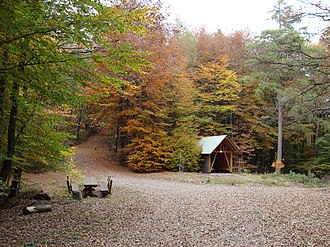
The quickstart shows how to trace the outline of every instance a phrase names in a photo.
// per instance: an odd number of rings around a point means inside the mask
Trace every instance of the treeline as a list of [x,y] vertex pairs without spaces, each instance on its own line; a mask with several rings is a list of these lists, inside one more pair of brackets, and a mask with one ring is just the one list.
[[285,171],[326,173],[330,170],[329,157],[330,140],[329,131],[329,27],[323,33],[318,45],[309,42],[307,32],[294,26],[306,15],[325,18],[329,18],[328,6],[314,5],[320,11],[313,13],[296,11],[282,0],[274,7],[273,18],[280,25],[278,30],[266,30],[257,37],[253,37],[246,31],[238,31],[224,35],[220,30],[211,34],[202,28],[193,32],[180,23],[167,25],[160,1],[111,1],[105,6],[97,1],[18,1],[14,4],[8,0],[0,1],[0,83],[0,139],[1,179],[5,183],[14,177],[12,187],[15,192],[23,170],[29,171],[34,167],[54,167],[72,153],[63,141],[70,137],[64,132],[72,125],[78,126],[74,134],[79,135],[81,127],[97,126],[98,130],[108,135],[111,148],[118,155],[121,162],[138,172],[149,172],[165,170],[178,170],[180,159],[187,171],[200,171],[198,139],[202,136],[226,134],[237,144],[242,152],[236,159],[241,168],[252,168],[261,172],[269,172],[274,161],[279,160]]

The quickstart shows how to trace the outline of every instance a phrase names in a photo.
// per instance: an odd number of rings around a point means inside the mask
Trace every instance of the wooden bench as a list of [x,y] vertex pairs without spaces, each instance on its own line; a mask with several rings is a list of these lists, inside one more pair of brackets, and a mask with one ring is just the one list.
[[89,195],[87,196],[97,197],[97,194],[94,193],[95,189],[97,186],[98,185],[96,179],[92,177],[85,177],[83,181],[83,185],[84,187],[83,191],[86,192],[85,196],[86,196]]
[[71,183],[71,186],[70,184],[73,199],[80,200],[82,200],[82,194],[80,190],[79,189],[79,184],[77,183]]
[[71,192],[80,191],[79,189],[79,185],[76,183],[71,183]]
[[108,176],[107,181],[102,181],[100,184],[100,188],[102,189],[100,189],[102,193],[102,197],[104,197],[109,194],[111,195],[112,193],[112,181],[111,176]]
[[104,197],[109,194],[109,190],[107,184],[107,182],[103,181],[100,183],[100,188],[102,195],[102,197]]
[[83,179],[83,183],[84,189],[80,191],[79,185],[78,183],[72,182],[69,178],[69,176],[67,176],[67,184],[69,193],[72,193],[73,198],[76,199],[81,200],[83,196],[84,197],[89,196],[97,197],[100,193],[95,193],[98,188],[99,185],[100,187],[100,191],[103,197],[107,196],[108,194],[112,195],[112,181],[111,176],[109,176],[104,180],[106,181],[102,181],[98,184],[96,179],[92,177],[86,177]]

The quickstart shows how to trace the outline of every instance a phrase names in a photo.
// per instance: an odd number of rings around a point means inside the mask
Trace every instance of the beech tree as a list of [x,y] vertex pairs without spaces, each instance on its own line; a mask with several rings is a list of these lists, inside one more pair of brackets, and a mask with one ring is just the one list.
[[[53,107],[73,103],[76,99],[77,92],[86,85],[85,81],[98,81],[102,83],[117,83],[116,77],[104,77],[97,73],[93,61],[102,63],[110,69],[124,71],[129,68],[136,71],[141,71],[139,64],[143,61],[139,58],[140,52],[123,43],[116,47],[106,41],[104,34],[108,32],[118,33],[129,31],[142,34],[145,29],[136,22],[142,23],[148,10],[140,8],[130,12],[113,6],[108,7],[104,6],[98,1],[38,1],[16,1],[14,5],[11,0],[0,1],[0,16],[1,20],[0,29],[0,88],[1,92],[0,111],[0,141],[2,166],[0,176],[3,181],[8,181],[13,171],[14,177],[12,188],[13,194],[17,192],[18,184],[25,161],[34,156],[34,160],[45,160],[49,159],[60,160],[65,156],[66,147],[60,144],[64,136],[54,128],[56,124],[49,109]],[[37,133],[31,130],[37,120],[42,119],[48,124],[38,126],[48,130],[38,132],[42,138],[32,138]],[[32,156],[30,152],[32,148],[37,149]],[[58,141],[52,143],[51,138]],[[41,143],[33,143],[32,140],[37,141]],[[43,147],[48,147],[45,153]]]
[[[192,143],[179,145],[181,138],[175,139],[180,131],[178,131],[178,120],[181,116],[177,109],[178,99],[182,100],[183,94],[182,87],[186,88],[184,81],[186,77],[184,71],[186,63],[180,42],[176,37],[167,36],[165,26],[160,25],[159,29],[151,30],[145,42],[145,49],[152,53],[146,58],[152,63],[153,67],[148,70],[148,74],[140,77],[140,93],[138,96],[135,110],[138,114],[133,115],[130,119],[127,126],[123,127],[121,131],[126,131],[132,138],[132,143],[128,144],[126,149],[127,153],[128,166],[134,170],[139,171],[143,170],[148,172],[153,171],[158,171],[166,169],[177,169],[179,156],[178,149],[181,148],[189,149],[188,146],[193,149],[197,146],[197,138]],[[145,158],[137,160],[136,151],[141,144],[144,148],[141,151],[138,156]],[[196,162],[189,160],[189,164],[196,166]],[[139,129],[132,131],[134,127],[138,125]],[[188,171],[192,167],[187,166]]]
[[200,135],[218,135],[226,132],[231,128],[230,119],[230,114],[236,110],[233,102],[239,98],[240,87],[235,72],[227,68],[228,64],[226,56],[214,62],[210,62],[200,66],[199,70],[196,73],[194,79],[199,91],[198,99],[197,100],[200,107],[198,115],[200,123]]

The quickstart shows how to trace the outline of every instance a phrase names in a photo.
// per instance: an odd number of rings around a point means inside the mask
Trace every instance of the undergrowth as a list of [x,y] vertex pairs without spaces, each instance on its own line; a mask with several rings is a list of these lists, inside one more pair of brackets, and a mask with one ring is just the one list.
[[312,173],[304,174],[300,174],[293,172],[288,173],[290,174],[277,174],[273,173],[267,174],[233,174],[230,176],[213,176],[206,179],[204,183],[210,184],[231,185],[254,184],[260,184],[268,186],[293,186],[316,187],[323,187],[327,185],[324,183]]

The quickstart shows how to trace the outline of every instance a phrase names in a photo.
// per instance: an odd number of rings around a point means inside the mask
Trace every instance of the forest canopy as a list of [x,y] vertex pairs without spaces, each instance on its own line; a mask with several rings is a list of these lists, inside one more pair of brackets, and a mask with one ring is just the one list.
[[330,172],[329,148],[330,144],[329,134],[330,42],[330,26],[323,30],[318,43],[310,41],[305,28],[297,28],[297,23],[308,16],[327,22],[330,16],[329,6],[319,3],[308,2],[317,12],[294,9],[287,1],[279,0],[273,10],[271,18],[279,25],[277,30],[265,30],[258,36],[253,36],[246,30],[237,30],[231,33],[208,32],[202,27],[196,30],[190,30],[181,23],[168,25],[161,1],[108,1],[104,5],[102,1],[40,0],[3,0],[0,4],[0,177],[4,184],[12,181],[12,192],[16,193],[22,172],[34,169],[53,169],[63,166],[65,159],[73,153],[67,140],[79,139],[82,128],[100,132],[108,136],[110,152],[115,153],[121,163],[138,172],[177,171],[183,161],[185,171],[200,171],[200,166],[198,141],[200,137],[226,134],[242,151],[236,156],[237,169],[251,168],[260,172],[282,171],[313,172],[320,176]]

